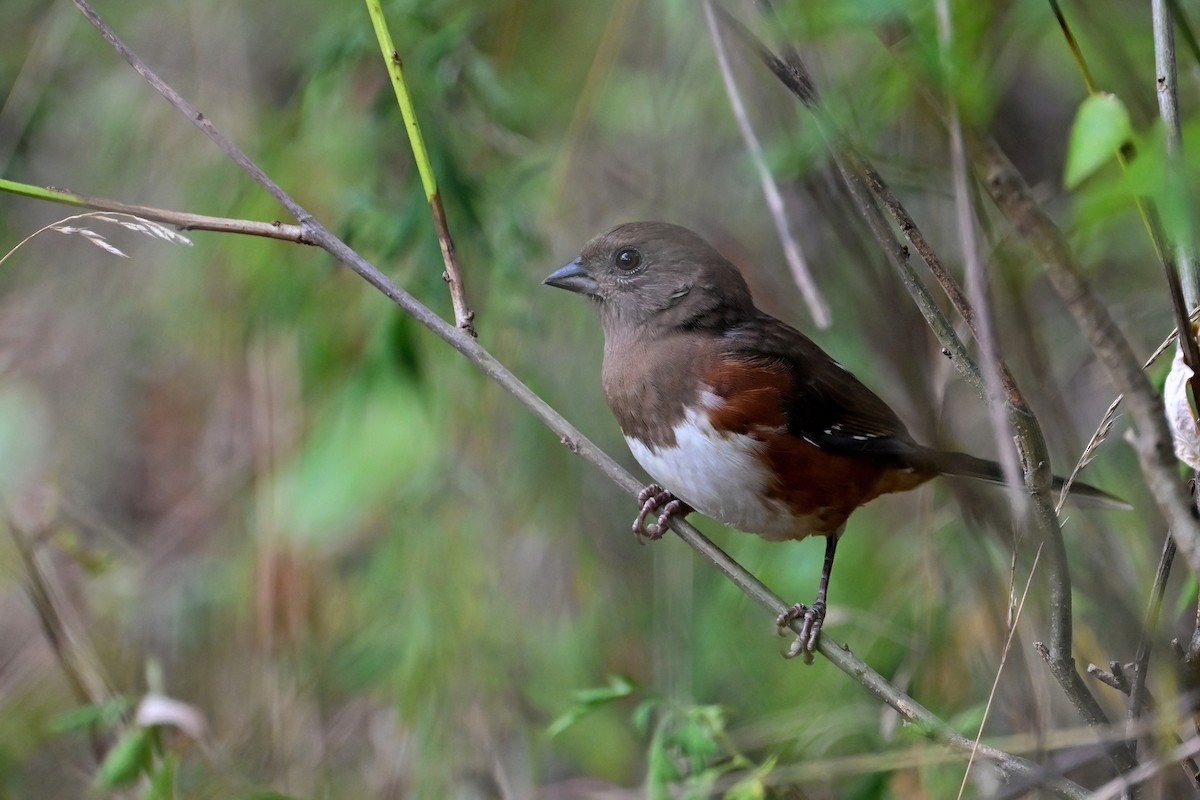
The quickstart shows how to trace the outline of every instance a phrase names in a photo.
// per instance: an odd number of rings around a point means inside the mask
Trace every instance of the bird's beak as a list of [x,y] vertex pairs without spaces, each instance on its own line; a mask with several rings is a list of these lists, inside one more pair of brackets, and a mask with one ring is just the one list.
[[582,263],[582,258],[578,258],[548,276],[543,282],[544,284],[586,295],[592,296],[598,293],[598,284]]

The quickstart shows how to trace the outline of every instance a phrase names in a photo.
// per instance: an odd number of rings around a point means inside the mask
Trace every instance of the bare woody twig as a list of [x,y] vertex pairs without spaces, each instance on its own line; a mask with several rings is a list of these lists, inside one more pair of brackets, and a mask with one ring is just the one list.
[[[87,0],[73,0],[92,24],[119,54],[178,110],[190,119],[222,150],[293,214],[319,245],[465,357],[490,378],[512,394],[572,450],[593,464],[625,491],[634,495],[642,488],[640,483],[557,413],[466,332],[446,322],[380,272],[317,221],[214,126],[152,72],[92,9]],[[974,745],[921,705],[897,689],[865,663],[828,637],[822,637],[817,647],[823,655],[935,741],[966,753]],[[681,538],[750,597],[776,615],[787,607],[784,602],[687,522],[675,519],[671,526]],[[1082,800],[1088,796],[1082,786],[1047,772],[1026,759],[986,747],[980,752],[1006,774],[1042,783],[1059,796]]]
[[241,234],[311,245],[316,243],[306,236],[302,226],[275,221],[263,222],[241,219],[216,217],[125,203],[105,198],[87,196],[60,189],[37,187],[0,178],[0,190],[23,196],[89,209],[129,214],[173,226],[180,230],[198,230]]

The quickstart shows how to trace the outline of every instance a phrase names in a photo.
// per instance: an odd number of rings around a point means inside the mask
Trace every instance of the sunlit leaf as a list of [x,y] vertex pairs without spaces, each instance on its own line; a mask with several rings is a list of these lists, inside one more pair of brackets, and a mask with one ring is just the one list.
[[1065,186],[1070,189],[1074,188],[1114,157],[1117,152],[1132,138],[1132,126],[1128,111],[1117,96],[1106,93],[1098,93],[1087,98],[1080,106],[1070,132],[1067,158],[1064,179]]

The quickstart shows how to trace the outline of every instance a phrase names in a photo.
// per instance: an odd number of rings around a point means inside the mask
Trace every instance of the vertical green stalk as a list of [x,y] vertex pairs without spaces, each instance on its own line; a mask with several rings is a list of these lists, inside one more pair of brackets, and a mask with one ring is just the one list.
[[477,335],[473,323],[474,313],[468,306],[463,285],[461,268],[458,263],[444,208],[404,75],[402,60],[393,43],[379,0],[366,0],[367,8],[383,55],[400,109],[426,197],[429,204],[445,265],[444,279],[448,284],[457,326],[473,337]]
[[427,200],[431,202],[438,192],[436,181],[416,116],[414,107],[407,86],[401,57],[395,47],[384,17],[383,11],[379,0],[366,0],[367,8],[386,63],[391,81],[403,118]]

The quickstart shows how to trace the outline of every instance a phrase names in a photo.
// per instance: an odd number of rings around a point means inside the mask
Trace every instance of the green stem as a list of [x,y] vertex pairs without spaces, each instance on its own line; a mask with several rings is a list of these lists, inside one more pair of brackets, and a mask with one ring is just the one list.
[[366,0],[367,8],[384,58],[388,65],[389,74],[403,118],[427,200],[432,201],[438,190],[436,181],[405,79],[402,60],[393,43],[379,0]]

